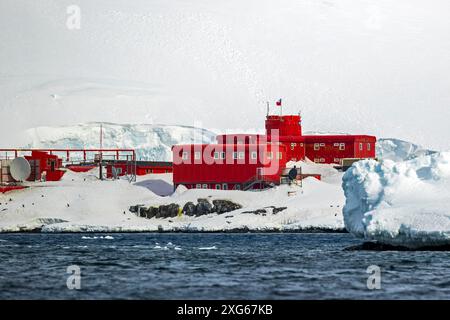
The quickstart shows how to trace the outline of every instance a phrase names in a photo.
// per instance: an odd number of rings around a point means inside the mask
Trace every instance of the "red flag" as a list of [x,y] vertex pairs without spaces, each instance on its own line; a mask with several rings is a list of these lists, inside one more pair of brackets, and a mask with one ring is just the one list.
[[276,106],[282,106],[282,99],[281,98],[277,101],[276,102]]

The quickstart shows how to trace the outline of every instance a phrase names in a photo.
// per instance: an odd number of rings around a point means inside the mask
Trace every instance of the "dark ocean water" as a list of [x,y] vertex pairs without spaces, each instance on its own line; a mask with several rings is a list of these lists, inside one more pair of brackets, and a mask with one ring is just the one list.
[[[110,234],[114,239],[104,239],[105,234],[0,234],[0,299],[222,299],[333,299],[337,298],[388,299],[450,299],[450,256],[449,252],[343,251],[344,248],[361,243],[348,234]],[[366,283],[369,274],[365,272],[370,264],[381,267],[381,290],[368,290]],[[81,271],[81,290],[68,290],[66,283],[68,276],[67,267],[71,265],[78,265]]]

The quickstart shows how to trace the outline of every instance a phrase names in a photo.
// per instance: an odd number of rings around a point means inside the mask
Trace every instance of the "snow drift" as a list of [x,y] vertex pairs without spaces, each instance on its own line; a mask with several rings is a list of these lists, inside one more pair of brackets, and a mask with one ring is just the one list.
[[343,212],[345,225],[348,231],[359,237],[384,243],[414,248],[426,246],[450,245],[450,152],[445,152],[419,157],[412,160],[397,163],[390,160],[379,162],[372,160],[362,161],[354,164],[345,174],[343,178],[343,187],[346,198],[346,202]]
[[[217,232],[234,230],[263,231],[284,231],[317,230],[342,231],[344,226],[341,210],[344,203],[344,196],[339,183],[332,183],[309,178],[305,180],[302,187],[285,185],[261,192],[250,192],[230,190],[187,189],[180,187],[170,196],[163,197],[155,194],[162,190],[156,190],[160,184],[150,183],[155,180],[161,180],[171,184],[172,174],[139,176],[137,182],[129,184],[127,180],[100,181],[94,176],[96,172],[76,173],[68,171],[60,182],[30,183],[31,188],[0,195],[0,232],[14,232],[38,230],[45,232],[98,232],[177,231],[194,232],[192,231]],[[216,199],[229,199],[241,205],[241,209],[222,214],[213,213],[196,217],[182,216],[171,218],[155,218],[149,219],[138,217],[128,209],[135,205],[156,206],[174,203],[182,205],[189,201],[196,202],[199,198],[206,199],[211,202]],[[259,213],[264,209],[273,206],[287,208],[275,214],[268,208],[267,214]],[[335,180],[334,175],[340,173],[334,172],[330,179]]]

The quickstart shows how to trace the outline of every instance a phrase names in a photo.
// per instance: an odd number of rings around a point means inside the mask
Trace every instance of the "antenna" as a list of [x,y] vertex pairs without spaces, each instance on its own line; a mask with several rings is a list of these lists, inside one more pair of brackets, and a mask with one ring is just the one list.
[[102,165],[103,159],[102,155],[103,145],[103,132],[102,123],[100,123],[100,147],[99,164],[99,176],[100,180],[103,180],[103,170]]
[[267,116],[269,116],[269,101],[266,101],[267,107]]

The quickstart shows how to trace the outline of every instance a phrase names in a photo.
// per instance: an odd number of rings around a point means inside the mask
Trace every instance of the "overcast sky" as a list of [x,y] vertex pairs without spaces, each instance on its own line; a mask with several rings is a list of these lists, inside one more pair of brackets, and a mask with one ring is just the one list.
[[[232,129],[262,129],[266,109],[265,102],[271,101],[273,112],[280,112],[273,104],[279,98],[283,98],[284,113],[296,113],[302,109],[304,130],[375,134],[379,137],[396,137],[440,149],[450,149],[450,2],[445,0],[420,1],[416,0],[375,1],[349,0],[334,1],[268,0],[78,0],[0,0],[0,108],[2,123],[0,127],[0,146],[10,146],[25,128],[44,125],[60,125],[91,121],[155,123],[198,125],[219,130]],[[67,8],[74,4],[80,8],[80,29],[74,28],[73,12]]]

